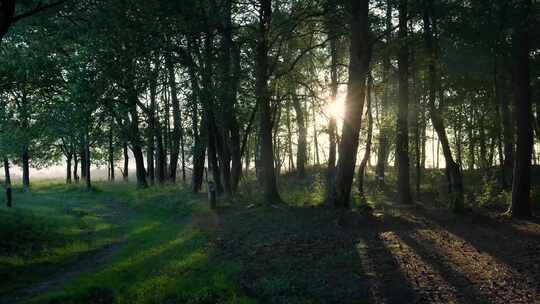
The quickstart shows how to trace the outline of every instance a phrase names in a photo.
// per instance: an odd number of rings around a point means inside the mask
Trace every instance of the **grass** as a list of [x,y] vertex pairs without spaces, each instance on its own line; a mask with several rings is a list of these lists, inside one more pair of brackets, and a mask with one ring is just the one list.
[[[0,278],[0,301],[8,302],[32,288],[26,303],[310,303],[338,302],[363,303],[367,300],[368,276],[362,268],[369,245],[374,243],[370,226],[363,232],[336,229],[336,213],[320,207],[324,199],[324,175],[321,170],[311,170],[308,178],[301,180],[293,175],[284,175],[279,178],[281,196],[290,206],[266,206],[253,178],[244,180],[241,193],[235,197],[236,206],[210,211],[204,194],[195,195],[180,186],[155,187],[138,191],[133,184],[119,183],[115,184],[99,183],[89,192],[78,186],[67,186],[60,182],[40,182],[33,185],[31,192],[25,193],[16,187],[14,194],[14,209],[0,207]],[[467,194],[475,195],[471,203],[482,207],[494,205],[507,206],[507,198],[494,186],[487,187],[483,180],[466,175]],[[437,169],[425,172],[421,200],[440,207],[445,207],[446,195],[443,172]],[[377,191],[372,174],[366,177],[367,202],[381,209],[393,210],[395,176],[388,173],[388,189]],[[533,197],[540,197],[540,191],[535,187]],[[353,200],[358,201],[358,195],[353,188]],[[42,282],[56,282],[49,286]]]
[[8,209],[2,207],[0,214],[2,225],[0,232],[0,246],[2,254],[0,256],[0,276],[5,279],[0,289],[0,294],[23,287],[53,272],[57,269],[73,262],[84,255],[92,253],[118,240],[118,232],[115,227],[100,217],[100,213],[105,212],[105,206],[108,198],[98,193],[85,193],[73,187],[61,186],[54,184],[44,183],[37,186],[32,193],[22,193],[19,188],[14,193],[16,208]]
[[1,245],[8,250],[0,256],[0,273],[4,281],[0,294],[10,293],[55,276],[61,276],[62,269],[77,267],[80,261],[102,251],[111,251],[107,261],[90,266],[82,266],[81,273],[66,281],[61,288],[38,295],[28,303],[117,303],[250,303],[249,299],[242,295],[232,278],[239,266],[227,261],[215,259],[207,246],[211,232],[194,225],[190,220],[194,216],[205,217],[209,212],[200,196],[195,196],[178,187],[164,187],[159,189],[137,190],[131,184],[97,184],[95,191],[87,192],[77,186],[67,186],[56,183],[41,183],[34,186],[31,193],[15,192],[15,208],[8,210],[3,206],[0,210],[0,217],[3,221]]

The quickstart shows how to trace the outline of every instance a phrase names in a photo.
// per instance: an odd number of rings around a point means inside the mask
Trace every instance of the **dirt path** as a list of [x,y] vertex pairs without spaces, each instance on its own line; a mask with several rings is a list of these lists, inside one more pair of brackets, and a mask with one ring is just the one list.
[[219,234],[216,245],[219,254],[226,258],[239,260],[243,266],[240,281],[246,292],[264,303],[437,303],[540,303],[540,226],[537,221],[516,221],[491,217],[480,214],[468,214],[458,218],[444,210],[406,209],[384,213],[381,217],[367,218],[354,213],[347,228],[337,227],[334,215],[330,211],[304,208],[283,210],[246,210],[227,212],[221,216]]
[[41,281],[34,284],[30,287],[18,291],[8,297],[0,297],[0,303],[9,303],[11,304],[24,303],[24,301],[51,291],[65,284],[83,274],[97,270],[102,265],[106,264],[115,253],[125,245],[125,233],[124,229],[128,215],[131,211],[124,204],[116,202],[110,202],[106,210],[100,216],[104,218],[111,224],[119,227],[121,236],[119,241],[105,246],[95,251],[85,254],[75,262],[66,266],[64,269],[58,269],[55,274],[48,277]]

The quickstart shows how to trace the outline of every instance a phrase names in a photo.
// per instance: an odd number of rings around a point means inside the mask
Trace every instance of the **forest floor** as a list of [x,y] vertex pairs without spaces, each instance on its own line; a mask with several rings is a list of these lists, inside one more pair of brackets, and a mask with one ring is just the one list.
[[15,193],[17,207],[13,210],[0,209],[3,225],[1,246],[7,254],[0,254],[0,303],[540,303],[540,220],[519,221],[509,219],[483,209],[456,216],[446,210],[425,205],[399,206],[380,198],[375,199],[373,216],[354,210],[346,215],[345,225],[338,226],[335,211],[310,204],[320,198],[312,193],[293,193],[295,188],[284,194],[285,201],[303,199],[295,205],[267,206],[258,204],[252,193],[244,194],[236,205],[224,204],[211,212],[203,195],[193,195],[176,186],[136,191],[132,185],[121,184],[113,185],[101,184],[92,192],[55,184],[42,184],[29,193]]
[[338,227],[334,215],[325,210],[300,208],[268,209],[263,212],[248,210],[237,212],[225,212],[220,218],[219,235],[216,244],[225,258],[240,261],[244,267],[239,280],[247,293],[265,303],[540,303],[540,226],[537,222],[515,221],[474,214],[456,217],[446,211],[409,208],[387,208],[376,212],[375,216],[366,217],[353,212],[349,215],[347,227]]

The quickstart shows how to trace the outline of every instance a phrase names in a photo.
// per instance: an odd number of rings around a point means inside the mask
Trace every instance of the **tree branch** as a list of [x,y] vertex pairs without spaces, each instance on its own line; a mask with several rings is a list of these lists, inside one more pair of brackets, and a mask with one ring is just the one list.
[[43,1],[39,1],[39,2],[35,8],[29,11],[23,13],[14,17],[13,19],[13,23],[14,23],[20,20],[31,16],[54,7],[59,6],[68,1],[66,0],[60,0],[55,2],[44,5]]

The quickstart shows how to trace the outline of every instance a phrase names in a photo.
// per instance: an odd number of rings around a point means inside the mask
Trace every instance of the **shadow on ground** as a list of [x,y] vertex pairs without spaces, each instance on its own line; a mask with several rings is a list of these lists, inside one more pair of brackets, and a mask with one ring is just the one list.
[[338,227],[335,212],[323,208],[257,207],[220,210],[217,222],[216,254],[223,258],[237,261],[242,265],[238,279],[247,294],[263,303],[534,303],[540,294],[540,275],[537,256],[540,248],[540,226],[534,221],[514,221],[473,214],[456,217],[443,210],[432,210],[405,208],[390,211],[387,204],[384,212],[374,216],[364,216],[354,212],[348,215],[347,227]]

